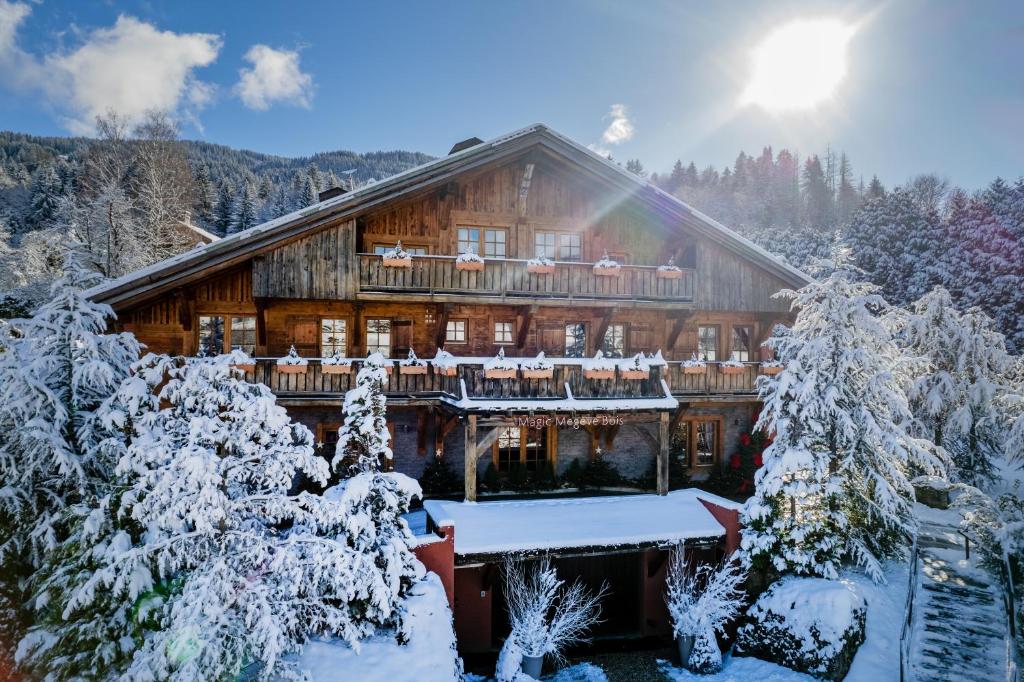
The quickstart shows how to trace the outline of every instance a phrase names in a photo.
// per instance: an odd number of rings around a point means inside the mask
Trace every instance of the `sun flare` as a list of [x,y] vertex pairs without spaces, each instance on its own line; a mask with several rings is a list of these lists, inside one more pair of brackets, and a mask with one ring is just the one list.
[[821,104],[833,94],[846,75],[847,69],[847,46],[854,33],[853,27],[835,19],[796,20],[777,28],[755,47],[752,53],[752,77],[742,97],[742,104],[752,104],[774,112],[809,109]]

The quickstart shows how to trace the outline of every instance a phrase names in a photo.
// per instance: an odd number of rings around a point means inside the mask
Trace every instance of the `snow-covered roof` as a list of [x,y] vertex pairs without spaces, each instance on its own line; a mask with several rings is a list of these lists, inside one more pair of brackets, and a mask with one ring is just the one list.
[[695,229],[717,236],[723,245],[756,262],[795,287],[812,280],[809,276],[652,184],[543,124],[538,123],[413,168],[380,181],[325,200],[154,264],[97,286],[85,292],[93,299],[113,303],[144,293],[173,288],[181,278],[193,275],[198,271],[233,263],[240,253],[270,248],[329,217],[350,216],[406,191],[420,189],[427,183],[445,181],[448,176],[490,161],[492,157],[513,153],[536,140],[582,164],[611,176],[640,199],[688,220]]
[[700,501],[703,492],[686,489],[659,496],[654,494],[491,502],[462,502],[427,500],[423,506],[436,525],[454,525],[455,553],[462,556],[498,554],[580,548],[665,545],[693,539],[716,538],[725,535],[725,529]]

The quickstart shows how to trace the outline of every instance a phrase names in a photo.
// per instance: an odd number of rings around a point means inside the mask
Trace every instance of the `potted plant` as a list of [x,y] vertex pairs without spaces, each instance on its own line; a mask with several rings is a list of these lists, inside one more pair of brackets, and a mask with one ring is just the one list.
[[527,261],[527,269],[528,273],[542,275],[550,274],[554,273],[555,267],[555,262],[545,256],[541,256]]
[[760,362],[760,373],[766,375],[776,375],[782,372],[784,368],[784,364],[777,360],[769,360]]
[[407,359],[399,361],[399,371],[400,375],[425,375],[427,372],[427,365],[426,361],[419,359],[410,347]]
[[484,270],[485,263],[483,258],[476,254],[474,250],[472,248],[460,254],[456,259],[456,269],[462,271],[480,272]]
[[624,379],[629,380],[640,380],[647,379],[650,374],[650,366],[643,353],[639,353],[631,359],[619,363],[618,368],[620,376]]
[[740,588],[746,576],[735,559],[716,567],[710,564],[691,565],[682,546],[677,546],[671,553],[666,586],[666,601],[682,665],[699,674],[712,674],[720,671],[722,661],[715,634],[724,632],[725,625],[739,614],[744,604],[744,595]]
[[251,373],[255,371],[255,361],[246,353],[240,349],[234,349],[231,353],[231,359],[230,364],[237,369],[246,373]]
[[384,252],[382,255],[382,260],[384,267],[399,268],[411,268],[412,262],[412,256],[402,248],[401,240],[399,241],[394,248]]
[[690,360],[683,361],[681,364],[683,374],[694,375],[706,373],[707,362],[696,357],[696,354],[693,354]]
[[598,276],[602,276],[613,277],[618,276],[621,272],[621,265],[616,261],[610,258],[606,250],[604,252],[602,258],[593,265],[593,273]]
[[593,358],[585,361],[583,367],[584,378],[591,380],[609,380],[614,379],[616,364],[613,359],[605,358],[603,352],[599,350]]
[[554,365],[546,359],[545,354],[542,350],[534,359],[525,361],[520,364],[520,368],[524,379],[534,379],[538,380],[545,379],[551,379],[553,376]]
[[308,368],[308,360],[299,356],[293,344],[286,355],[277,359],[276,363],[278,372],[284,374],[305,374]]
[[517,667],[530,678],[540,679],[545,655],[562,662],[564,650],[570,645],[586,641],[586,632],[599,621],[601,600],[607,591],[605,585],[596,593],[589,592],[582,582],[577,581],[566,587],[564,581],[559,578],[548,557],[535,562],[507,561],[503,568],[511,629],[499,656],[498,665],[499,679],[506,679]]
[[656,271],[656,277],[659,279],[666,279],[673,280],[682,278],[682,270],[674,264],[674,258],[670,258],[667,264],[659,266]]
[[352,360],[344,357],[340,351],[335,351],[334,354],[328,357],[321,358],[321,373],[326,374],[350,374],[352,369]]
[[455,358],[451,353],[439,348],[430,363],[436,373],[442,376],[453,377],[457,375],[457,370],[458,364]]
[[512,379],[516,377],[517,363],[506,358],[503,347],[501,347],[496,357],[484,364],[485,379]]
[[743,362],[736,360],[728,360],[723,362],[719,363],[719,371],[724,375],[738,375],[744,373],[746,366]]

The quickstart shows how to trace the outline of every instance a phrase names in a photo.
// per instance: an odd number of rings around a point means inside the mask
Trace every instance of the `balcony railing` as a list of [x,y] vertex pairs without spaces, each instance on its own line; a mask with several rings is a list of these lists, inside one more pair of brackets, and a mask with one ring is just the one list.
[[456,258],[451,256],[413,256],[409,267],[384,267],[381,255],[359,254],[359,292],[395,292],[421,294],[455,294],[512,298],[552,297],[579,300],[618,300],[691,302],[694,294],[695,270],[685,268],[678,279],[659,279],[657,267],[623,265],[618,275],[604,276],[595,274],[591,263],[557,261],[553,274],[537,274],[528,272],[528,261],[511,259],[486,259],[482,271],[464,271],[456,268]]
[[[726,395],[751,396],[756,394],[756,383],[760,372],[758,363],[745,363],[738,373],[728,373],[717,363],[710,363],[698,373],[687,373],[680,362],[670,362],[665,366],[653,367],[648,378],[641,380],[624,379],[617,373],[612,380],[594,380],[585,378],[582,366],[574,362],[558,363],[556,358],[551,379],[525,379],[520,374],[514,379],[486,379],[482,359],[480,363],[460,362],[454,376],[448,376],[428,366],[426,374],[403,374],[394,362],[384,391],[392,398],[425,398],[445,396],[453,400],[461,399],[463,382],[468,399],[507,400],[565,399],[570,395],[577,399],[628,399],[665,397],[663,381],[668,384],[671,394],[678,397]],[[325,374],[319,360],[312,359],[302,373],[283,373],[274,359],[263,358],[256,361],[254,379],[268,386],[277,395],[292,397],[339,397],[354,386],[359,362],[346,374]]]

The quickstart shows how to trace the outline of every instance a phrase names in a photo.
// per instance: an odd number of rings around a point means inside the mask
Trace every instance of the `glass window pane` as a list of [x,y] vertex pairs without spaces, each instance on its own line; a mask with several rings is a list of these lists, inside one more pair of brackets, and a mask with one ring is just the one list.
[[623,358],[625,350],[624,346],[625,330],[625,326],[621,324],[613,324],[608,327],[602,343],[602,352],[606,357],[617,358]]
[[459,228],[457,232],[457,250],[459,254],[469,252],[480,254],[480,230],[477,228]]
[[751,359],[751,328],[744,326],[732,327],[731,348],[731,359],[736,361],[749,362]]
[[585,325],[581,323],[572,323],[565,326],[565,357],[572,357],[577,358],[584,357],[586,352]]
[[581,238],[579,234],[569,233],[564,233],[560,235],[559,254],[559,259],[565,261],[581,261]]
[[486,258],[504,258],[506,254],[506,234],[505,230],[484,230],[484,249],[483,256]]
[[543,465],[547,464],[546,429],[524,429],[526,434],[525,453],[525,465],[528,471],[536,471]]
[[342,319],[323,319],[321,322],[321,351],[322,357],[328,357],[333,356],[336,352],[345,357],[347,350],[347,335],[346,320]]
[[256,337],[256,318],[253,316],[231,317],[231,344],[232,350],[239,349],[251,356],[255,355]]
[[467,331],[467,322],[464,320],[448,320],[446,328],[446,343],[465,343],[467,339],[466,337]]
[[224,353],[224,318],[221,316],[199,316],[199,348],[206,356],[215,356]]
[[510,427],[502,430],[499,434],[497,442],[497,467],[499,471],[506,472],[519,464],[520,456],[521,431],[520,427]]
[[540,258],[557,259],[556,242],[556,234],[553,232],[535,232],[535,257]]
[[387,319],[368,319],[366,333],[367,349],[368,353],[380,352],[385,358],[391,358],[391,320]]
[[714,461],[714,456],[716,448],[717,430],[717,422],[705,421],[695,423],[696,433],[695,462],[697,466],[710,466]]
[[513,322],[495,322],[494,341],[495,344],[509,344],[513,343]]
[[698,345],[698,357],[703,360],[712,362],[717,361],[717,356],[718,340],[717,336],[718,326],[699,326]]

